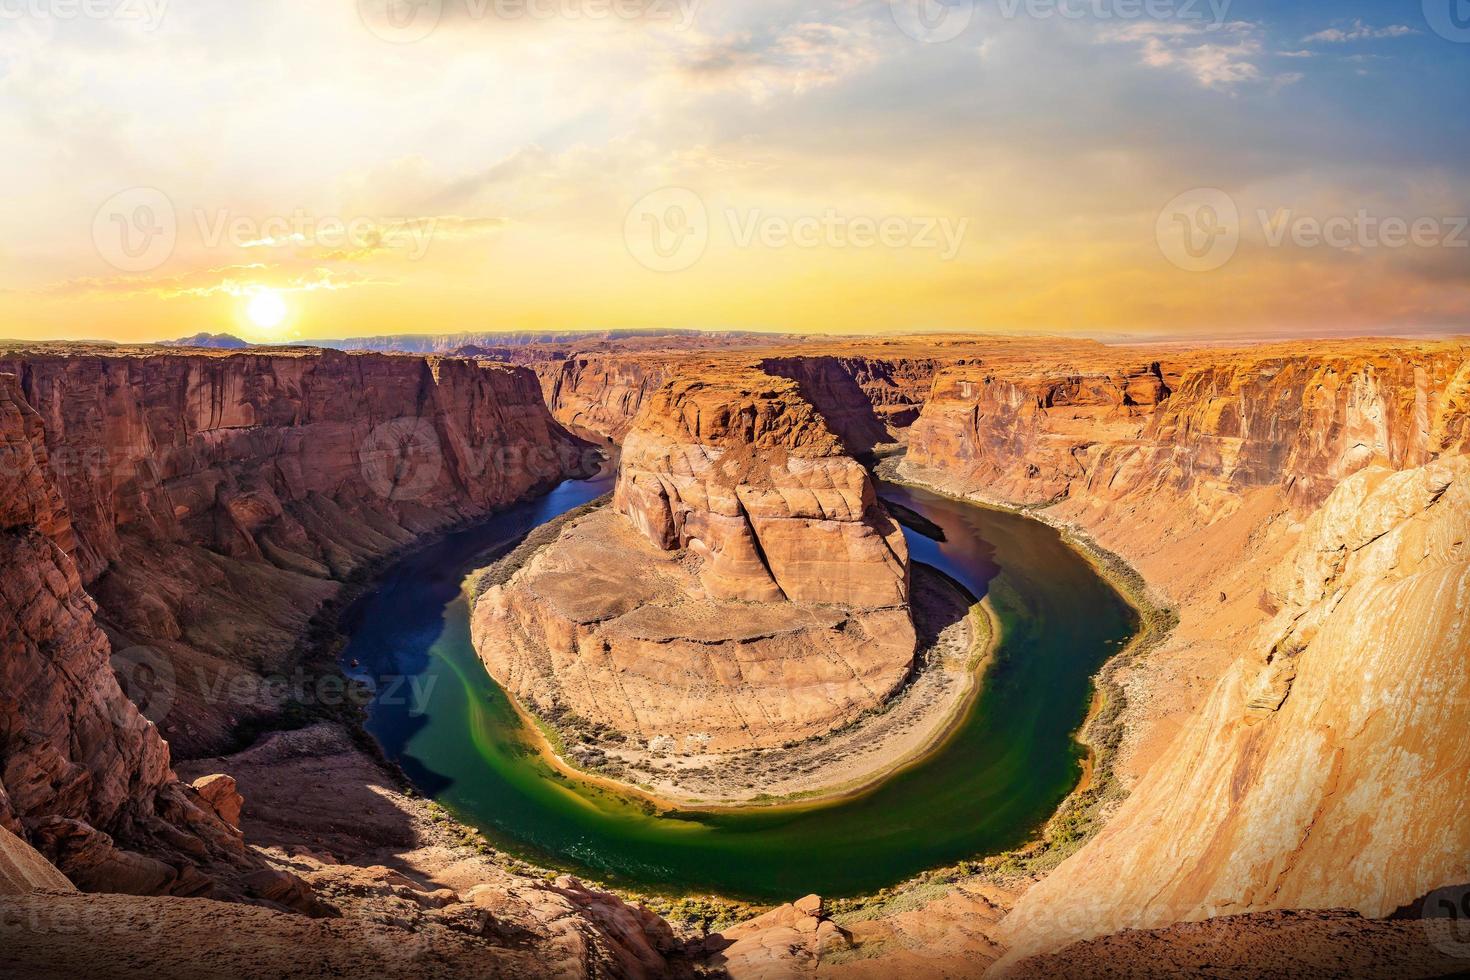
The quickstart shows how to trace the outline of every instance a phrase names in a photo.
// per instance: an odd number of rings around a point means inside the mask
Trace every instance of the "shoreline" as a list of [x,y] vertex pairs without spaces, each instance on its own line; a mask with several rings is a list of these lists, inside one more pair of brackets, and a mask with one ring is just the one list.
[[1086,717],[1072,735],[1086,753],[1078,783],[1058,806],[1034,840],[1002,854],[931,871],[892,889],[896,892],[938,875],[976,873],[985,865],[1007,877],[1020,873],[1044,874],[1097,833],[1106,821],[1104,810],[1127,795],[1118,784],[1112,766],[1122,732],[1121,721],[1128,702],[1125,691],[1115,678],[1117,671],[1164,643],[1178,623],[1177,612],[1154,594],[1142,574],[1120,556],[1102,547],[1082,528],[1046,515],[1043,509],[1019,505],[977,493],[962,493],[926,479],[931,471],[906,468],[904,452],[885,456],[875,470],[880,480],[917,488],[960,502],[1026,517],[1055,529],[1067,546],[1080,555],[1138,615],[1138,631],[1091,676],[1093,691]]
[[[1124,562],[1127,576],[1107,564],[1117,556],[1093,554],[1090,541],[1073,529],[1021,507],[955,493],[911,475],[879,474],[891,482],[909,485],[977,506],[1023,514],[1055,528],[1140,614],[1140,632],[1093,676],[1094,702],[1075,737],[1093,760],[1094,783],[1082,779],[1031,841],[1011,850],[928,870],[867,895],[831,901],[833,914],[858,920],[876,915],[896,900],[906,901],[939,884],[968,880],[1011,882],[1043,875],[1099,829],[1097,820],[1074,846],[1056,841],[1054,832],[1086,794],[1095,798],[1083,802],[1087,811],[1095,814],[1102,793],[1112,787],[1106,734],[1123,709],[1122,691],[1105,675],[1160,642],[1169,632],[1150,631],[1151,616],[1164,611],[1152,603],[1142,578]],[[385,571],[397,560],[494,515],[490,514],[443,528],[360,569],[339,595],[318,613],[320,631],[300,646],[309,656],[326,657],[339,671],[344,669],[337,658],[349,638],[341,623],[357,600],[373,589]],[[896,761],[888,771],[825,798],[737,805],[737,809],[768,807],[812,808],[857,797],[912,766],[945,745],[957,727],[951,717],[914,757]],[[526,712],[516,699],[506,695],[551,763],[564,774],[660,805],[660,797],[641,788],[566,765],[552,750],[538,719]],[[712,903],[734,914],[729,921],[738,921],[763,906],[730,900],[712,893],[632,889],[607,886],[617,894],[658,905],[693,902]],[[355,743],[390,775],[409,801],[419,799],[417,787],[397,763],[386,757],[365,726],[362,710],[332,720],[345,724]],[[523,859],[497,847],[496,852],[532,873],[559,873],[556,866]],[[992,633],[975,668],[982,673],[988,668],[999,638]],[[594,501],[548,522],[558,526],[596,505]],[[962,718],[982,689],[977,682],[955,715]],[[300,725],[268,726],[256,736],[295,730]],[[530,544],[529,537],[548,526],[543,523],[501,559]],[[675,805],[670,809],[727,810],[731,807],[692,808]],[[483,568],[466,574],[466,590]],[[986,606],[983,611],[987,623],[994,625],[994,615]],[[455,820],[468,834],[474,828]],[[1099,704],[1097,694],[1108,694]]]
[[[556,741],[564,746],[575,740],[577,733],[535,713],[491,677],[521,719],[541,760],[560,775],[643,801],[664,813],[716,813],[749,810],[816,809],[860,798],[940,751],[958,734],[978,700],[1001,638],[998,620],[986,599],[968,606],[962,620],[969,634],[961,666],[936,661],[916,668],[916,674],[881,708],[843,727],[785,749],[752,750],[703,760],[716,763],[750,757],[767,764],[781,753],[799,758],[801,754],[820,751],[842,740],[862,742],[872,728],[911,708],[924,730],[917,745],[898,738],[899,752],[890,751],[857,774],[775,794],[760,790],[742,798],[681,794],[582,768],[557,749]],[[594,509],[590,506],[569,512],[537,529],[537,534],[490,566],[473,571],[465,579],[465,596],[472,606],[489,584],[504,582],[544,547],[548,547],[566,524]],[[913,698],[945,694],[918,688],[945,683],[959,677],[965,687],[933,705],[943,710],[936,721]],[[959,599],[965,590],[935,568],[927,572],[943,579]],[[941,654],[942,631],[925,654]]]

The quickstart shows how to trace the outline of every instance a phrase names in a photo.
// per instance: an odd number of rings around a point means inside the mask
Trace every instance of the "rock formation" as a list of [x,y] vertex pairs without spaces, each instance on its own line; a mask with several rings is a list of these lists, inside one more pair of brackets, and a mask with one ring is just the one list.
[[218,779],[198,790],[177,781],[155,719],[184,751],[227,743],[240,720],[284,707],[263,675],[296,667],[291,658],[311,618],[355,569],[414,541],[419,535],[511,502],[583,466],[575,443],[547,416],[531,372],[461,362],[329,353],[181,354],[120,350],[101,353],[34,350],[0,355],[0,604],[5,629],[0,671],[0,825],[32,842],[78,885],[90,890],[253,897],[281,906],[312,903],[275,900],[281,883],[260,877],[237,832],[238,804]]
[[1451,775],[1470,767],[1464,748],[1441,733],[1466,721],[1468,630],[1466,394],[1470,349],[1462,344],[1356,344],[1177,353],[1149,362],[1123,350],[1107,361],[999,367],[972,365],[942,371],[912,437],[907,471],[955,490],[1020,503],[1049,503],[1047,518],[1077,525],[1140,566],[1183,617],[1176,638],[1133,673],[1159,702],[1182,664],[1220,664],[1203,700],[1177,715],[1181,734],[1152,736],[1161,704],[1135,715],[1137,754],[1148,739],[1167,746],[1155,761],[1138,763],[1138,788],[1097,838],[1024,896],[999,933],[1011,949],[1008,962],[1085,937],[1219,915],[1288,908],[1345,908],[1382,916],[1445,884],[1470,879],[1470,802]]
[[280,710],[259,678],[292,673],[292,655],[312,618],[354,572],[437,529],[487,513],[590,467],[584,449],[548,417],[531,371],[456,360],[313,351],[188,354],[119,349],[102,353],[35,349],[0,353],[0,369],[19,378],[19,395],[40,414],[51,475],[73,525],[57,530],[59,544],[73,556],[83,585],[97,601],[126,683],[161,675],[171,688],[153,715],[177,751],[193,756],[226,746],[239,722]]
[[0,827],[37,845],[75,885],[96,890],[180,894],[223,893],[215,881],[199,872],[199,865],[222,866],[228,873],[252,867],[241,845],[202,798],[174,779],[167,746],[118,685],[110,662],[111,646],[94,619],[96,606],[84,590],[71,553],[75,540],[67,507],[51,478],[41,418],[20,396],[14,377],[0,375],[0,621],[5,625],[0,657]]
[[850,455],[822,415],[790,383],[754,373],[729,380],[676,381],[652,398],[624,444],[614,505],[656,545],[665,550],[688,549],[704,562],[699,578],[712,597],[761,601],[784,600],[866,607],[900,607],[908,601],[907,554],[900,528],[885,515],[868,474]]
[[[315,725],[175,777],[163,735],[192,754],[227,744],[238,722],[279,706],[206,696],[214,682],[287,669],[303,629],[350,575],[423,534],[483,514],[580,468],[575,445],[541,406],[538,375],[557,419],[624,444],[616,504],[569,521],[489,588],[474,608],[475,639],[490,670],[520,699],[690,754],[775,745],[827,732],[879,704],[907,677],[913,652],[906,551],[854,455],[898,435],[911,443],[905,472],[954,492],[1033,506],[1130,561],[1181,622],[1167,643],[1119,669],[1125,703],[1116,777],[1129,794],[1090,842],[1017,898],[970,878],[840,929],[813,898],[730,930],[700,947],[733,976],[974,974],[1004,953],[1001,970],[1024,976],[1117,962],[1259,964],[1258,941],[1281,963],[1446,963],[1417,940],[1425,926],[1277,909],[1348,909],[1379,917],[1470,878],[1470,756],[1461,738],[1470,704],[1470,346],[1462,342],[1349,342],[1226,350],[1138,348],[1000,338],[908,338],[847,344],[739,344],[739,351],[555,349],[530,370],[452,359],[278,352],[1,351],[0,439],[0,919],[71,909],[87,926],[80,942],[60,944],[44,929],[7,930],[0,963],[77,972],[110,966],[111,950],[207,972],[250,951],[262,973],[379,971],[638,976],[670,971],[676,942],[656,917],[566,879],[547,885],[473,859],[338,729]],[[264,906],[69,893],[70,887],[229,898]],[[274,864],[247,843],[272,817],[279,820]],[[317,924],[279,909],[318,910],[329,899],[347,919]],[[387,850],[411,874],[373,866]],[[165,926],[140,939],[129,925],[144,921]],[[1336,955],[1345,936],[1366,959]]]
[[1470,445],[1470,369],[1464,344],[1298,346],[1231,351],[1180,352],[1161,360],[1144,360],[1134,350],[1025,364],[981,362],[942,370],[910,439],[909,464],[1008,501],[1036,504],[1074,496],[1104,503],[1167,489],[1192,494],[1201,505],[1213,506],[1251,487],[1278,486],[1302,508],[1318,505],[1341,479],[1370,465],[1413,466]]
[[673,382],[648,399],[623,447],[614,509],[574,523],[511,578],[480,598],[473,617],[477,646],[491,673],[523,701],[551,714],[559,710],[682,751],[716,751],[777,745],[825,733],[883,702],[909,675],[916,639],[908,608],[908,555],[901,531],[878,503],[871,480],[792,382],[748,370],[731,375]]
[[1439,887],[1470,880],[1470,803],[1462,778],[1470,769],[1470,745],[1444,734],[1464,728],[1470,693],[1470,457],[1460,456],[1401,472],[1373,467],[1346,480],[1309,521],[1291,558],[1276,570],[1266,599],[1277,612],[1262,627],[1256,645],[1228,669],[1186,731],[1095,841],[1027,894],[1003,927],[1014,956],[1109,932],[1274,908],[1351,908],[1372,916],[1384,916]]
[[592,433],[620,444],[650,394],[659,390],[677,370],[677,358],[649,356],[630,356],[576,357],[538,363],[536,369],[541,378],[546,403],[558,421],[578,431]]

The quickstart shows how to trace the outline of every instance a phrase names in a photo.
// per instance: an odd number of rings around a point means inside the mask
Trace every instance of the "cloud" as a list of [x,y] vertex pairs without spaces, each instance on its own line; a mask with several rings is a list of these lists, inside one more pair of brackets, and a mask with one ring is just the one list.
[[301,255],[323,261],[366,261],[382,255],[404,254],[420,258],[426,242],[473,239],[502,229],[508,223],[502,217],[471,217],[449,214],[389,219],[359,219],[354,222],[336,221],[320,230],[314,229],[240,242],[239,247],[246,249],[269,248],[297,248]]
[[1344,43],[1362,40],[1397,38],[1421,33],[1406,25],[1393,25],[1382,27],[1374,27],[1367,25],[1360,19],[1356,19],[1345,28],[1328,28],[1307,36],[1303,39],[1303,43]]
[[793,24],[777,34],[764,37],[743,33],[701,43],[679,61],[678,73],[702,87],[740,89],[758,100],[782,93],[798,94],[817,87],[832,85],[878,61],[879,50],[865,24],[850,27],[826,23],[809,22]]
[[337,271],[319,268],[300,273],[285,272],[281,267],[262,263],[253,263],[198,270],[180,275],[161,278],[145,276],[85,277],[54,284],[42,290],[44,294],[67,297],[90,295],[148,295],[163,299],[204,298],[219,295],[237,297],[250,295],[264,288],[285,292],[337,291],[367,286],[392,285],[393,281],[376,278],[352,271]]
[[1188,72],[1202,87],[1225,89],[1244,83],[1261,80],[1264,76],[1256,62],[1263,52],[1259,27],[1247,22],[1232,22],[1217,26],[1191,24],[1180,22],[1140,22],[1122,28],[1105,30],[1099,39],[1105,43],[1134,44],[1139,46],[1141,63],[1152,68],[1171,68]]

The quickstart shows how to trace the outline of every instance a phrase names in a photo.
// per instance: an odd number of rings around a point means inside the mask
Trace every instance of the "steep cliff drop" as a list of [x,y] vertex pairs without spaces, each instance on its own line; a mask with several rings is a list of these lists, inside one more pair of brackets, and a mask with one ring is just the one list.
[[[200,692],[172,682],[174,656],[197,648],[210,602],[257,610],[247,625],[296,608],[272,588],[324,582],[302,601],[301,619],[338,585],[328,577],[392,550],[421,532],[485,512],[581,466],[580,447],[549,420],[529,373],[426,360],[294,353],[217,358],[137,352],[69,357],[52,352],[8,362],[21,376],[0,376],[0,734],[0,973],[31,976],[116,975],[267,976],[613,976],[667,975],[675,941],[658,917],[566,878],[552,883],[515,874],[440,827],[441,816],[411,797],[335,723],[278,733],[243,755],[206,761],[205,776],[188,785],[175,776],[167,743],[117,683],[147,668],[146,709],[185,710]],[[155,605],[177,618],[180,639],[149,654],[114,652],[103,627],[123,610],[93,602],[75,555],[91,556],[93,583],[139,572],[126,564],[150,556],[175,576],[198,575],[204,600],[171,590]],[[254,517],[231,524],[225,540],[254,542],[260,551],[240,556],[212,535],[228,515]],[[445,457],[419,478],[431,430]],[[373,439],[384,423],[396,439],[404,417],[414,420],[404,444]],[[467,462],[487,444],[506,449],[477,472]],[[229,507],[243,498],[280,504],[263,512]],[[313,575],[297,570],[308,557],[324,566]],[[54,427],[29,402],[39,394]],[[258,666],[229,661],[243,678]],[[74,521],[69,494],[88,516]],[[395,872],[379,865],[391,847]]]
[[1265,596],[1276,613],[1262,626],[1256,644],[1221,677],[1198,714],[1097,839],[1025,896],[1001,932],[1016,958],[1094,935],[1268,909],[1354,909],[1368,916],[1383,917],[1438,888],[1470,881],[1470,803],[1462,778],[1470,768],[1470,746],[1443,733],[1464,729],[1470,691],[1470,457],[1459,456],[1400,473],[1373,467],[1347,479],[1309,521],[1291,557],[1276,569]]
[[35,844],[73,883],[84,888],[140,894],[247,895],[237,879],[262,865],[251,860],[234,832],[197,792],[179,782],[171,772],[167,745],[119,687],[110,664],[110,644],[94,620],[95,605],[85,591],[71,553],[75,540],[67,507],[51,478],[41,419],[20,396],[15,378],[0,374],[0,608],[6,627],[0,659],[0,827]]
[[1127,359],[1005,372],[967,366],[942,373],[913,435],[906,471],[923,480],[991,499],[1048,505],[1037,514],[1078,528],[1135,564],[1181,616],[1169,643],[1123,673],[1129,696],[1120,776],[1136,788],[1100,835],[1024,896],[997,934],[1010,949],[1006,964],[1088,937],[1227,914],[1296,908],[1346,908],[1381,917],[1439,887],[1470,879],[1470,802],[1453,776],[1470,766],[1464,745],[1440,733],[1465,725],[1467,637],[1466,383],[1470,367],[1464,344],[1354,344],[1183,353],[1159,362]]
[[577,521],[478,599],[473,619],[477,647],[490,672],[520,700],[551,716],[567,713],[675,752],[698,753],[776,746],[829,732],[884,702],[909,676],[917,642],[910,613],[908,553],[901,533],[876,498],[872,481],[792,382],[747,369],[692,381],[673,381],[647,400],[624,444],[614,505]]
[[64,546],[72,555],[118,656],[114,663],[129,688],[168,687],[151,714],[177,753],[188,758],[231,748],[240,725],[319,707],[319,676],[301,673],[297,651],[315,615],[339,593],[342,583],[420,536],[482,515],[596,466],[595,457],[548,416],[531,371],[459,360],[304,350],[165,354],[147,349],[81,353],[44,350],[0,352],[0,371],[17,375],[20,393],[42,418],[50,471],[72,520]]
[[210,799],[175,779],[158,721],[177,751],[227,745],[240,721],[293,708],[311,713],[332,678],[305,674],[291,658],[310,619],[354,570],[434,529],[514,500],[582,466],[576,443],[548,418],[529,371],[482,368],[466,362],[316,353],[212,355],[135,352],[77,355],[43,352],[5,354],[0,394],[3,430],[3,596],[8,616],[0,705],[0,824],[35,843],[74,883],[92,890],[246,897],[279,892],[280,881],[238,882],[263,867],[246,851],[232,822],[222,819]]

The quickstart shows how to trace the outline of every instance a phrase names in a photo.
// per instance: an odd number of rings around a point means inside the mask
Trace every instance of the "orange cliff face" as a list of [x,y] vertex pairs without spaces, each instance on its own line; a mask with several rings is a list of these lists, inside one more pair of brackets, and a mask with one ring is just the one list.
[[900,530],[879,504],[871,480],[792,382],[748,369],[673,382],[647,400],[625,441],[614,507],[572,522],[507,580],[479,597],[473,617],[476,646],[489,671],[523,702],[546,714],[565,710],[667,752],[704,753],[776,746],[826,733],[884,702],[909,676],[917,642],[909,608],[908,552]]
[[[585,468],[582,447],[549,418],[531,372],[450,360],[326,353],[174,354],[148,350],[71,351],[52,348],[0,352],[0,593],[6,629],[0,668],[0,826],[32,843],[83,889],[237,897],[312,910],[310,895],[268,870],[243,847],[236,829],[239,802],[228,780],[213,780],[204,795],[175,779],[165,738],[187,752],[228,744],[240,720],[281,710],[280,691],[262,675],[298,668],[297,651],[309,622],[353,571],[435,529],[481,515]],[[159,727],[142,714],[129,695],[151,712]]]
[[1229,498],[1254,487],[1277,487],[1301,507],[1318,505],[1341,479],[1369,465],[1413,466],[1444,453],[1462,451],[1470,439],[1465,410],[1470,394],[1466,344],[1300,344],[1232,351],[1179,351],[1158,359],[1130,347],[1080,359],[1042,360],[1029,365],[986,361],[942,371],[910,438],[909,463],[1011,502],[1037,504],[1068,498],[1098,502],[1136,497],[1161,489],[1194,492],[1200,501]]
[[1470,344],[1363,341],[1216,351],[1112,351],[1110,356],[1034,364],[974,364],[942,371],[913,433],[904,472],[945,488],[1001,501],[1046,505],[1038,514],[1079,528],[1138,567],[1163,602],[1177,606],[1181,624],[1165,645],[1123,671],[1128,702],[1122,768],[1134,789],[1098,836],[1027,893],[999,930],[1010,964],[1081,938],[1221,915],[1291,908],[1350,908],[1378,917],[1470,876],[1470,805],[1459,777],[1470,765],[1461,741],[1443,736],[1470,723],[1470,551],[1470,456]]
[[256,867],[231,829],[195,791],[179,783],[171,770],[168,747],[119,686],[110,661],[111,646],[96,620],[97,607],[85,591],[71,552],[76,545],[66,504],[53,481],[40,416],[22,399],[16,379],[0,374],[0,620],[6,624],[0,656],[0,835],[6,861],[13,861],[25,879],[37,879],[29,851],[8,833],[34,844],[79,887],[137,893],[232,894],[200,866],[235,877]]
[[1448,733],[1463,731],[1470,718],[1470,459],[1462,454],[1399,473],[1375,466],[1346,479],[1308,522],[1294,551],[1275,569],[1265,600],[1279,611],[1262,624],[1250,647],[1227,668],[1192,719],[1099,836],[1024,896],[1000,931],[1013,960],[1091,936],[1266,909],[1349,908],[1383,917],[1439,888],[1470,880],[1470,798],[1464,790],[1470,747]]
[[100,605],[100,620],[117,650],[164,662],[175,689],[161,727],[177,751],[200,756],[229,746],[235,724],[281,709],[260,677],[288,673],[309,623],[353,572],[437,529],[483,515],[591,467],[587,450],[549,417],[531,371],[451,359],[302,350],[254,353],[164,353],[151,349],[94,351],[43,348],[0,352],[0,372],[17,376],[12,390],[35,410],[50,459],[48,471],[73,525],[56,533],[75,560],[80,580]]
[[657,546],[665,550],[687,549],[704,563],[699,578],[712,598],[828,603],[859,607],[903,606],[908,600],[907,548],[900,530],[879,505],[871,478],[792,383],[752,372],[734,378],[673,382],[650,400],[625,442],[614,505]]

